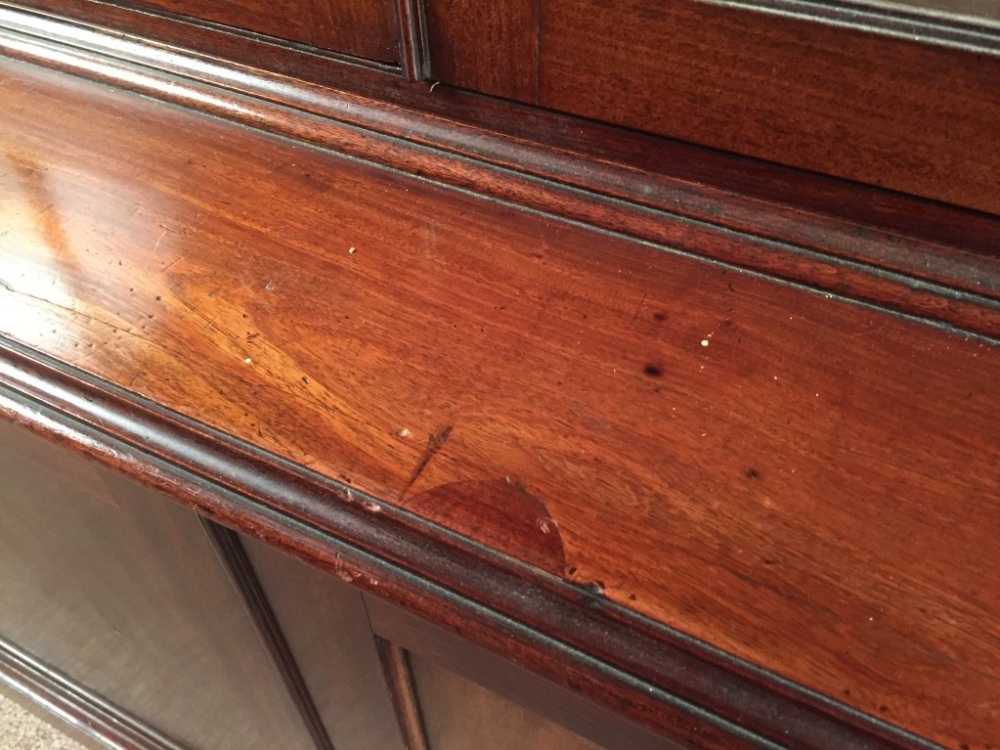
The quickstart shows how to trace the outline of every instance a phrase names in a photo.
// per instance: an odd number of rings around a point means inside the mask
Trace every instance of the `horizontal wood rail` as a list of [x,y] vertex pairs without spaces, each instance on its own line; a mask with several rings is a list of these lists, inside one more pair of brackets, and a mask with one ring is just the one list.
[[1000,281],[994,217],[497,102],[360,68],[339,88],[304,83],[4,7],[0,14],[0,196],[0,414],[165,492],[212,520],[263,540],[677,741],[705,750],[976,747],[1000,732],[1000,720],[980,700],[1000,688],[996,598],[1000,437]]

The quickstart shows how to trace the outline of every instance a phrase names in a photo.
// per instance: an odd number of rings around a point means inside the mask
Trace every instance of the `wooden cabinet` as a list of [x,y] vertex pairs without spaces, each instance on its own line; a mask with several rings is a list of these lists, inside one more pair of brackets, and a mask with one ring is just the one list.
[[898,8],[632,0],[470,3],[457,0],[261,4],[38,0],[0,5],[0,681],[51,710],[102,747],[489,748],[990,750],[1000,729],[990,696],[999,694],[1000,488],[1000,235],[997,49],[993,27]]
[[190,748],[310,748],[311,743],[244,610],[196,516],[157,493],[44,441],[24,428],[0,424],[0,504],[0,636],[162,732]]
[[285,0],[281,2],[266,2],[262,0],[251,2],[207,2],[203,0],[137,0],[129,4],[137,7],[164,11],[194,20],[214,22],[228,27],[265,34],[276,38],[300,43],[324,50],[334,51],[382,62],[398,62],[398,34],[392,0]]
[[[387,750],[415,747],[443,750],[477,747],[590,750],[598,746],[528,709],[438,665],[435,656],[444,643],[452,663],[462,653],[465,673],[488,683],[501,679],[506,667],[488,657],[471,658],[470,646],[444,634],[429,636],[428,626],[375,599],[375,627],[412,645],[419,657],[376,637],[362,593],[256,541],[208,524],[162,495],[47,442],[23,428],[0,423],[0,501],[4,510],[0,532],[0,592],[0,663],[24,651],[107,700],[125,723],[139,722],[147,743],[166,736],[189,748],[337,747],[347,750]],[[506,694],[523,703],[533,702],[573,724],[569,711],[580,706],[526,673],[517,681],[504,680]],[[403,688],[419,711],[420,721],[409,728],[397,717],[392,691]],[[398,649],[406,673],[392,675],[380,661],[379,649]],[[628,722],[608,715],[598,734],[611,738],[632,731]],[[103,739],[83,729],[83,741]]]

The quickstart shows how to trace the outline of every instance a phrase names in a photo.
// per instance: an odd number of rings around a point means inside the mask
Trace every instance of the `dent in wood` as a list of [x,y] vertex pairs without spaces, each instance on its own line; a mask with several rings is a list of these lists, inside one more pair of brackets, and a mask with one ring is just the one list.
[[439,523],[480,543],[553,574],[562,576],[566,568],[566,556],[558,524],[542,501],[511,476],[496,480],[470,481],[448,483],[406,499],[404,503],[408,509],[424,517],[433,518]]

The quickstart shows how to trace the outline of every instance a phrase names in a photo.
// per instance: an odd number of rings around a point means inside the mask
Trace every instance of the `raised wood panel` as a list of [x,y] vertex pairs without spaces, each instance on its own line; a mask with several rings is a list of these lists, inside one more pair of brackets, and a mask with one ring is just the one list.
[[[508,0],[491,4],[489,32],[478,26],[476,4],[449,1],[432,46],[433,77],[446,82],[640,130],[1000,214],[996,175],[1000,169],[1000,150],[996,134],[1000,125],[1000,55],[927,43],[934,35],[926,29],[920,40],[902,39],[810,20],[694,0],[666,3],[655,0],[548,0],[539,4],[539,18],[532,17],[530,0]],[[522,38],[538,38],[538,53],[525,47],[516,66],[503,59],[487,39],[497,29],[503,30],[502,39],[520,51]]]
[[391,700],[382,676],[374,639],[360,592],[344,583],[247,537],[243,537],[243,544],[271,604],[300,671],[335,748],[339,750],[404,750]]
[[[592,591],[837,700],[951,747],[988,745],[1000,732],[1000,719],[981,698],[996,693],[1000,648],[992,625],[1000,614],[997,495],[999,353],[993,344],[752,274],[514,209],[25,65],[3,62],[1,269],[0,326],[4,334],[393,503],[436,517],[425,495],[487,482],[482,497],[505,497],[497,482],[527,493],[558,527],[566,562],[559,573]],[[462,530],[477,535],[472,508]]]
[[313,747],[281,684],[195,516],[162,495],[97,466],[18,427],[0,421],[0,635],[188,747],[215,750],[282,747],[297,750]]
[[562,686],[553,684],[434,624],[414,616],[375,597],[364,596],[372,627],[381,637],[406,650],[419,694],[432,750],[442,747],[452,750],[481,747],[490,748],[524,747],[539,750],[562,747],[584,750],[597,746],[633,750],[681,750],[682,746],[657,735]]
[[[212,22],[242,30],[256,32],[280,39],[377,61],[394,63],[399,61],[399,34],[393,0],[130,0],[117,4],[143,9],[162,11],[186,18]],[[82,18],[97,17],[106,11],[98,6],[107,4],[94,0],[85,0],[84,4],[76,3],[74,7]],[[61,9],[59,4],[27,1],[23,5],[50,9],[58,13]],[[129,28],[138,28],[142,22],[137,16],[133,21],[126,16],[120,16]],[[267,57],[267,48],[258,51],[258,56]],[[183,34],[182,26],[177,32]],[[183,36],[178,40],[184,44]]]
[[425,0],[427,14],[431,75],[434,79],[453,83],[458,82],[464,87],[489,94],[531,103],[538,103],[538,3],[534,0],[506,0],[502,2],[481,3],[474,0]]
[[598,746],[538,716],[529,710],[510,702],[429,660],[410,654],[431,750],[600,750]]

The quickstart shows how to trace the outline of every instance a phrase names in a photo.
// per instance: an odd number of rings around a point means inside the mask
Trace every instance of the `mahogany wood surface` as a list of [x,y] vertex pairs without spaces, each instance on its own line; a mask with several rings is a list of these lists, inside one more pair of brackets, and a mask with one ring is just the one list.
[[[429,734],[447,733],[452,743],[465,741],[462,747],[491,746],[482,730],[491,724],[483,718],[491,714],[508,715],[512,721],[497,721],[502,730],[497,743],[516,741],[518,723],[525,734],[522,747],[529,749],[528,736],[538,742],[547,735],[560,734],[547,727],[543,717],[573,732],[554,747],[572,747],[574,742],[612,749],[625,748],[632,750],[680,750],[682,746],[649,731],[568,689],[543,680],[526,670],[431,623],[413,616],[370,595],[364,597],[373,629],[410,657],[406,660],[415,665],[413,680],[419,680],[422,673],[426,680],[420,684],[423,710]],[[476,685],[465,693],[451,690],[466,680]],[[464,725],[466,737],[456,736],[458,727]],[[449,700],[442,693],[459,692]],[[518,711],[511,703],[527,710]]]
[[397,22],[393,0],[217,0],[130,0],[120,3],[104,3],[99,0],[86,0],[86,5],[122,5],[167,12],[180,17],[213,22],[238,29],[262,33],[274,37],[383,62],[399,62]]
[[[195,516],[157,492],[95,464],[20,427],[3,420],[0,431],[0,635],[43,662],[53,664],[68,677],[190,749],[214,750],[285,747],[291,750],[310,750],[314,746],[259,641]],[[170,747],[168,740],[123,726],[121,732],[139,747]],[[83,707],[93,701],[78,695],[78,704],[67,709],[113,721],[113,711]]]
[[[691,254],[711,258],[993,337],[1000,338],[1000,283],[996,238],[1000,233],[1000,219],[716,152],[438,86],[435,91],[381,72],[338,66],[326,72],[333,89],[196,54],[179,55],[160,46],[0,7],[0,47],[5,53],[316,145],[605,230],[672,246]],[[269,64],[284,58],[268,54]]]
[[431,77],[436,80],[455,83],[476,91],[526,102],[538,103],[538,3],[533,0],[518,2],[477,3],[470,0],[426,0],[429,46],[431,58]]
[[[297,662],[254,567],[251,562],[239,534],[225,527],[201,517],[199,521],[216,554],[219,564],[238,593],[243,607],[284,686],[286,694],[293,703],[306,730],[309,734],[316,750],[334,750],[330,736]],[[331,638],[336,638],[339,634],[331,632]]]
[[384,683],[374,637],[360,592],[333,576],[326,575],[250,537],[242,536],[241,541],[266,594],[311,696],[320,714],[334,748],[357,750],[421,750],[407,747],[402,740],[388,689]]
[[398,506],[459,481],[510,481],[524,485],[560,530],[567,579],[819,692],[950,747],[988,748],[1000,731],[1000,715],[982,697],[998,693],[996,509],[1000,353],[991,344],[755,274],[524,211],[18,63],[2,62],[0,325],[4,334]]
[[0,416],[165,493],[206,517],[250,535],[415,614],[671,738],[705,750],[776,747],[827,750],[849,747],[867,750],[928,748],[928,743],[893,726],[789,682],[613,602],[592,588],[551,576],[404,510],[327,478],[22,345],[0,337]]
[[[449,83],[641,130],[1000,214],[1000,148],[996,134],[1000,125],[1000,44],[996,33],[985,27],[981,47],[957,47],[935,44],[936,28],[911,28],[907,39],[819,21],[823,8],[801,4],[782,13],[781,2],[767,4],[775,13],[738,4],[683,0],[666,4],[658,0],[545,0],[506,0],[490,3],[489,24],[484,27],[479,3],[462,0],[428,0],[428,13],[432,21],[431,76]],[[514,66],[503,57],[506,49],[523,50]],[[857,25],[857,13],[846,25]]]
[[187,750],[133,715],[114,705],[82,684],[71,679],[57,669],[40,661],[8,641],[0,637],[0,691],[46,721],[57,723],[62,731],[88,748],[126,750]]

